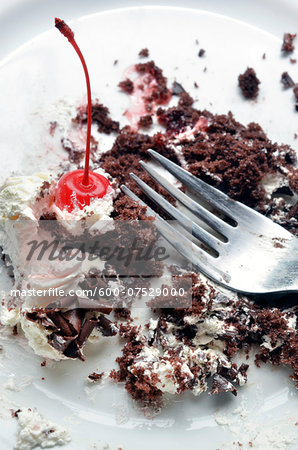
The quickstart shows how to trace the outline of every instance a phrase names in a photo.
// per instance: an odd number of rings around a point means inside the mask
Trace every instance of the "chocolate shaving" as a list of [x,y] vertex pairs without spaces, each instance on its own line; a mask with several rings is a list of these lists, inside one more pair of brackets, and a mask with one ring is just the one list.
[[62,336],[55,333],[52,333],[49,337],[49,343],[56,349],[62,353],[66,354],[65,353],[66,349],[68,348],[70,344],[74,341],[75,337],[66,336]]
[[183,92],[185,92],[185,90],[181,84],[175,81],[174,81],[172,85],[172,95],[176,95],[178,96]]
[[113,336],[117,334],[117,328],[109,319],[102,315],[98,318],[98,323],[97,325],[101,332],[102,332],[103,336]]
[[230,392],[234,395],[237,396],[237,389],[226,379],[220,375],[219,374],[215,374],[213,378],[212,386],[212,390],[210,392],[211,396],[212,395],[224,392]]
[[82,327],[79,335],[77,341],[78,346],[81,347],[88,338],[92,332],[97,323],[96,319],[87,319],[84,323]]
[[47,311],[47,315],[58,328],[63,336],[71,336],[73,335],[73,331],[66,320],[65,320],[60,312],[54,311]]
[[281,82],[283,85],[285,89],[287,89],[293,87],[295,84],[293,80],[289,75],[288,72],[283,72],[281,76]]
[[63,316],[68,322],[76,333],[77,335],[79,332],[81,327],[82,321],[82,315],[78,309],[74,309],[63,313]]
[[31,321],[34,322],[39,321],[43,327],[44,326],[46,329],[50,329],[57,330],[57,327],[51,319],[49,318],[44,310],[35,310],[37,311],[27,312],[26,314],[26,318]]

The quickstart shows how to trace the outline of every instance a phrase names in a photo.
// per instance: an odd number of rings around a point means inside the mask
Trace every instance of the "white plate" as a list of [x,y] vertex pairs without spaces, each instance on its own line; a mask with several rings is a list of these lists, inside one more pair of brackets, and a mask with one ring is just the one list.
[[[4,353],[1,360],[1,377],[4,383],[9,376],[24,384],[19,393],[3,388],[3,404],[9,407],[8,397],[19,406],[37,407],[45,416],[70,428],[73,440],[68,448],[74,449],[103,448],[106,442],[112,449],[122,447],[126,450],[198,448],[209,449],[237,447],[239,441],[249,448],[249,441],[254,441],[254,448],[295,448],[295,408],[297,399],[286,369],[267,367],[257,369],[251,363],[248,385],[240,389],[237,399],[228,395],[211,397],[205,394],[198,398],[186,395],[172,399],[156,418],[147,418],[135,407],[122,386],[106,382],[100,387],[86,393],[85,378],[91,371],[109,369],[120,348],[113,337],[87,349],[87,362],[69,361],[44,368],[40,367],[40,360],[20,342],[8,339],[4,344]],[[198,99],[196,107],[222,113],[232,110],[238,120],[245,123],[257,120],[272,139],[297,146],[294,135],[297,130],[297,115],[294,111],[292,93],[281,88],[279,75],[287,69],[298,82],[298,65],[290,65],[289,60],[280,55],[281,42],[273,36],[258,29],[225,17],[200,11],[174,8],[149,7],[111,11],[87,17],[72,23],[77,39],[87,60],[92,81],[93,95],[110,108],[113,117],[121,120],[123,126],[126,122],[122,114],[130,100],[116,88],[126,67],[138,61],[138,53],[141,48],[148,47],[152,58],[163,69],[170,82],[175,78]],[[47,134],[49,120],[61,119],[62,99],[75,105],[83,101],[85,94],[84,79],[77,59],[67,42],[53,29],[20,48],[4,61],[0,69],[0,128],[1,180],[13,170],[21,171],[24,165],[31,172],[56,164],[63,154],[57,142]],[[261,82],[259,99],[255,102],[244,101],[237,88],[237,76],[248,66],[254,67]],[[1,441],[8,448],[13,447],[16,422],[7,418],[1,424]],[[199,48],[206,48],[206,57],[197,58]],[[200,85],[198,90],[193,87],[194,80]],[[27,387],[26,377],[33,377]],[[112,65],[115,59],[120,60],[117,66]],[[267,56],[266,60],[261,59],[264,52]]]

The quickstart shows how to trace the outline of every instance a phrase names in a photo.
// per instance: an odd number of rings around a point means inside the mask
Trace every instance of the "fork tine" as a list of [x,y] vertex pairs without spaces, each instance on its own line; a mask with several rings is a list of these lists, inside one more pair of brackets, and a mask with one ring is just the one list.
[[152,178],[159,184],[172,196],[186,207],[190,211],[200,218],[212,228],[224,236],[229,237],[232,227],[215,215],[193,200],[180,190],[176,188],[173,184],[169,182],[153,168],[146,163],[140,161],[141,165]]
[[174,219],[184,228],[191,234],[205,244],[214,250],[218,253],[220,248],[224,244],[215,237],[200,227],[189,218],[172,205],[163,197],[156,192],[143,181],[133,173],[130,173],[130,175],[134,181],[135,181],[145,194]]
[[232,219],[237,220],[237,212],[235,210],[241,209],[242,205],[228,197],[228,196],[217,189],[201,180],[163,156],[149,148],[148,153],[183,184],[191,189],[198,194],[212,206],[216,207],[220,211],[227,215]]
[[193,264],[193,265],[199,272],[204,273],[215,280],[227,276],[214,266],[216,259],[203,250],[198,247],[194,244],[186,237],[176,230],[163,219],[130,190],[125,185],[121,185],[122,191],[131,198],[147,208],[146,213],[148,216],[155,217],[155,224],[157,229],[160,233],[169,243],[172,246],[184,257]]

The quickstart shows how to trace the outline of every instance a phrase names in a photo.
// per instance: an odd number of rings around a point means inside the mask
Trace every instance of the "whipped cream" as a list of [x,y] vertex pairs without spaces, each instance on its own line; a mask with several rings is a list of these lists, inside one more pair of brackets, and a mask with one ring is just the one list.
[[15,444],[15,449],[22,450],[30,450],[36,447],[45,448],[51,448],[57,446],[62,446],[68,444],[71,440],[70,436],[67,430],[51,421],[44,418],[36,409],[25,408],[17,413],[18,427],[19,425],[16,446]]
[[[7,179],[0,189],[0,213],[1,223],[4,219],[17,220],[20,218],[26,218],[34,220],[39,219],[42,213],[41,205],[36,202],[41,190],[42,186],[45,182],[52,183],[53,179],[52,175],[49,173],[39,173],[29,176],[15,176]],[[45,202],[42,202],[44,207],[46,208]]]
[[[58,246],[56,253],[63,248],[64,239],[59,239],[61,226],[66,234],[79,236],[86,230],[91,234],[108,231],[113,225],[113,220],[110,216],[113,210],[113,202],[117,192],[111,186],[103,198],[93,200],[90,205],[83,209],[75,208],[73,212],[62,211],[54,204],[55,192],[58,176],[51,173],[43,173],[30,176],[20,176],[8,178],[0,190],[0,244],[4,254],[8,256],[14,271],[15,282],[13,289],[17,292],[26,292],[13,299],[9,296],[2,306],[0,319],[2,324],[12,327],[16,325],[24,332],[29,344],[36,354],[46,358],[57,360],[66,358],[62,353],[50,345],[48,337],[52,333],[38,322],[28,320],[27,313],[36,307],[43,307],[56,300],[53,296],[53,290],[58,289],[64,292],[65,298],[72,292],[75,301],[75,294],[80,284],[86,277],[91,268],[95,268],[101,272],[104,268],[105,262],[97,258],[93,262],[86,251],[83,259],[74,258],[69,261],[65,258],[61,261],[50,256],[53,249],[51,245],[43,251],[43,256],[39,259],[40,251],[35,251],[28,260],[29,243],[34,239],[38,244],[43,242],[51,244],[57,231],[58,239]],[[41,226],[40,217],[45,214],[52,216],[58,219],[52,221],[50,228]],[[42,291],[42,295],[37,296],[25,294],[33,289]],[[100,167],[95,172],[110,178]],[[95,331],[89,338],[97,339]]]

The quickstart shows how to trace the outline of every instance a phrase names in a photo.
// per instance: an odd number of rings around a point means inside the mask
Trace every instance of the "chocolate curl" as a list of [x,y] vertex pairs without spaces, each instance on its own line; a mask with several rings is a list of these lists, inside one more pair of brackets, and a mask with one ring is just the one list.
[[78,346],[81,347],[90,335],[97,323],[97,320],[95,319],[89,319],[85,321],[82,327],[78,338],[77,341]]
[[74,309],[63,313],[63,317],[67,320],[71,327],[73,328],[77,335],[78,335],[81,328],[82,320],[82,316],[78,310],[76,309]]
[[55,324],[61,331],[61,334],[65,336],[72,336],[73,332],[71,328],[67,322],[63,317],[60,312],[52,311],[47,311],[47,315]]
[[57,330],[57,326],[47,315],[44,310],[35,310],[37,311],[27,312],[26,314],[26,318],[31,321],[34,322],[40,322],[42,325],[43,326],[48,329]]
[[66,336],[62,336],[55,334],[57,333],[52,333],[52,334],[49,338],[50,344],[56,349],[61,352],[65,354],[66,349],[70,346],[70,344],[74,341],[75,337]]
[[81,360],[82,361],[86,360],[85,359],[82,354],[81,350],[76,340],[75,340],[70,343],[70,344],[66,349],[64,352],[64,355],[70,358],[76,359],[77,358]]
[[55,27],[70,41],[74,39],[74,33],[71,29],[64,21],[59,18],[55,18]]

